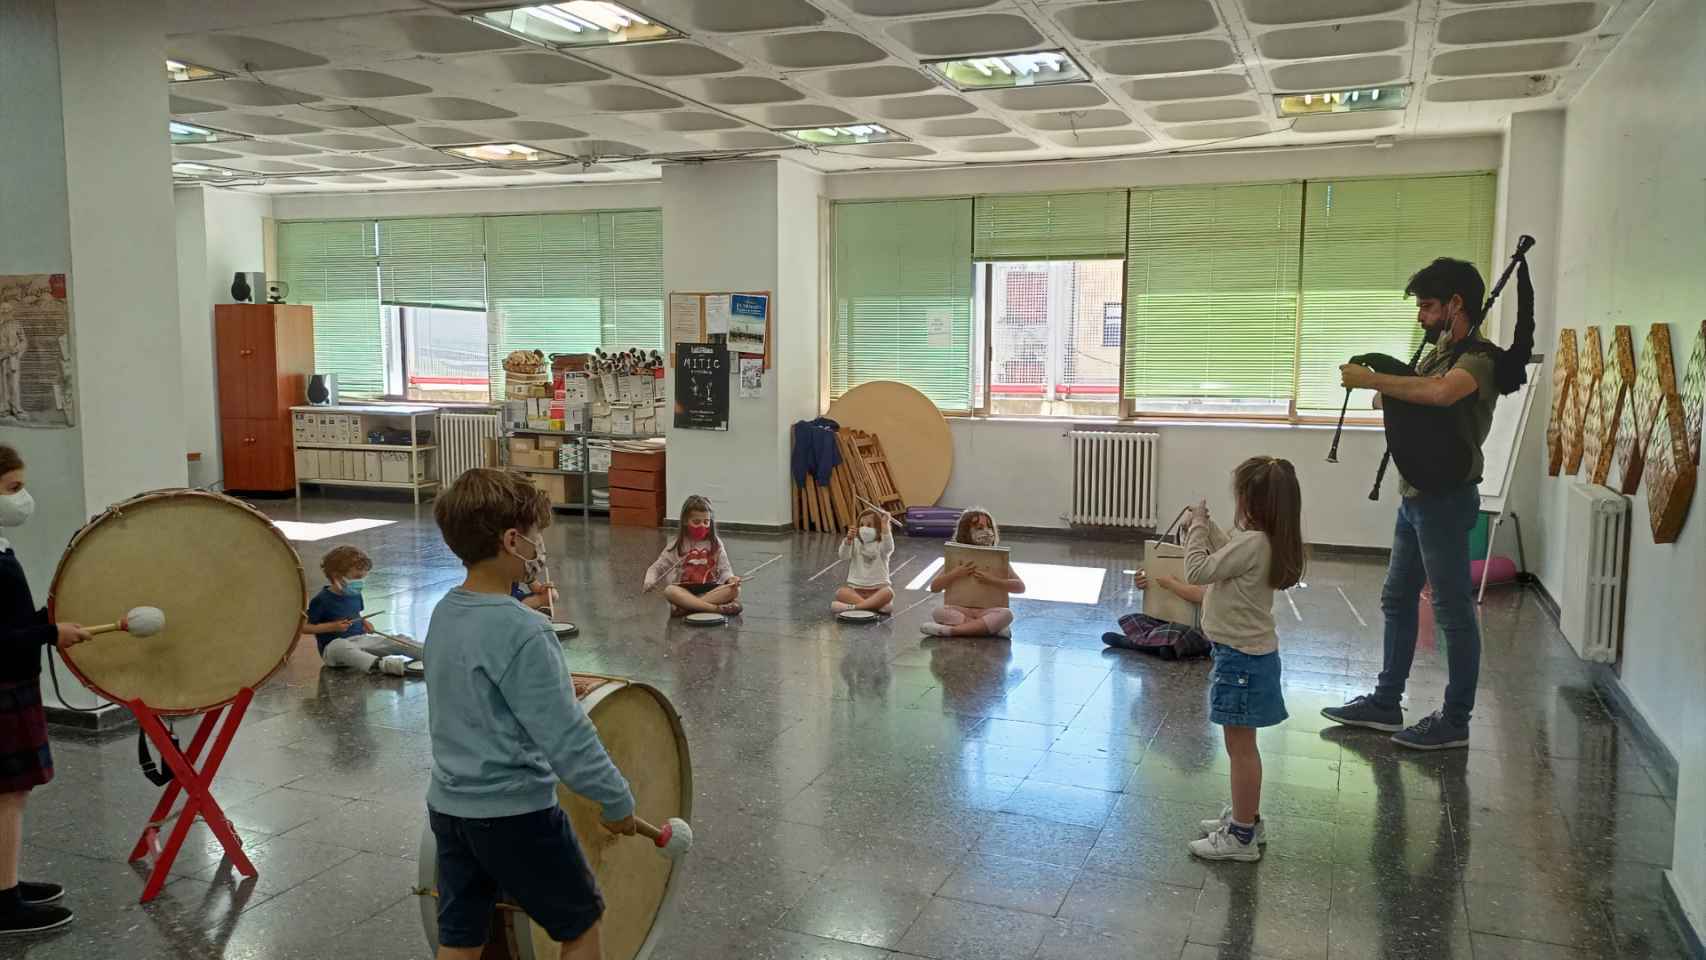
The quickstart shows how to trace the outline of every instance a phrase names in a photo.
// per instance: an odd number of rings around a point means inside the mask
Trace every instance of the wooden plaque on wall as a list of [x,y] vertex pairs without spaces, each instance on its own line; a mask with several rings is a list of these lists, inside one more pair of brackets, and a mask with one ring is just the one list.
[[1636,377],[1631,326],[1617,324],[1612,329],[1599,383],[1599,401],[1590,413],[1585,444],[1585,461],[1589,474],[1589,482],[1602,485],[1607,483],[1615,458],[1616,435],[1630,387]]
[[1702,450],[1702,423],[1706,416],[1706,320],[1702,320],[1685,367],[1683,382],[1680,388],[1684,432],[1691,464],[1700,467]]
[[1647,469],[1648,498],[1650,521],[1654,542],[1658,544],[1672,543],[1677,539],[1683,526],[1696,484],[1697,469],[1690,458],[1680,394],[1672,393],[1667,396],[1661,422],[1656,432]]
[[1573,476],[1579,474],[1584,458],[1587,423],[1598,403],[1600,378],[1603,372],[1603,358],[1598,327],[1586,327],[1583,334],[1575,383],[1570,395],[1570,405],[1567,418],[1565,475]]
[[1675,392],[1676,386],[1668,324],[1654,322],[1648,330],[1645,348],[1640,360],[1639,373],[1618,426],[1616,442],[1617,470],[1610,485],[1625,495],[1635,495],[1640,483],[1650,443],[1668,394]]
[[1547,428],[1548,472],[1550,476],[1558,476],[1564,464],[1567,447],[1567,424],[1578,365],[1575,330],[1563,327],[1559,332],[1559,340],[1552,373],[1552,391],[1550,415]]

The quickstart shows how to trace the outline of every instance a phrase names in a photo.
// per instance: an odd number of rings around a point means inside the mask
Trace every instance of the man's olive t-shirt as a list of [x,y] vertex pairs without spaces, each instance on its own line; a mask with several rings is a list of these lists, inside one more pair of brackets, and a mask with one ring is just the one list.
[[[1469,473],[1465,481],[1478,483],[1482,478],[1484,467],[1482,445],[1489,432],[1498,395],[1492,354],[1482,352],[1467,352],[1451,363],[1451,351],[1435,347],[1420,361],[1417,370],[1419,376],[1441,376],[1454,367],[1463,369],[1474,377],[1478,390],[1469,402],[1460,401],[1449,409],[1451,430],[1472,448]],[[1404,478],[1400,469],[1400,493],[1405,497],[1417,496],[1421,493]]]

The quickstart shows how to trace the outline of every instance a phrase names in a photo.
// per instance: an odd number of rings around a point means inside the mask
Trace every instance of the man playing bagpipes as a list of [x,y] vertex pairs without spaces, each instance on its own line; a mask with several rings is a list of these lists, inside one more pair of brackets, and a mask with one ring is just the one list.
[[[1498,397],[1515,391],[1525,380],[1533,342],[1533,297],[1524,254],[1533,241],[1525,235],[1491,295],[1482,304],[1484,282],[1473,264],[1442,257],[1420,270],[1408,282],[1404,294],[1415,297],[1425,341],[1409,365],[1380,354],[1360,355],[1340,368],[1342,384],[1348,391],[1361,388],[1377,390],[1376,404],[1384,413],[1389,457],[1398,464],[1402,495],[1381,603],[1384,620],[1383,664],[1374,692],[1322,713],[1338,723],[1390,732],[1398,745],[1423,751],[1466,747],[1478,679],[1481,639],[1472,599],[1469,538],[1478,518],[1483,461],[1481,447],[1489,431]],[[1443,708],[1406,728],[1400,703],[1412,665],[1418,637],[1418,606],[1423,584],[1431,584],[1434,619],[1443,634],[1449,675]],[[1511,348],[1504,351],[1481,336],[1480,326],[1514,267],[1518,272],[1518,322]],[[1377,499],[1387,460],[1383,457],[1370,499]]]

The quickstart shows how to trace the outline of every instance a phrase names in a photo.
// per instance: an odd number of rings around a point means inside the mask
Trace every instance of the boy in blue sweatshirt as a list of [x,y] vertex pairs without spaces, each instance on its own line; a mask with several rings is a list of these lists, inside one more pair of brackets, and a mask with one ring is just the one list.
[[434,515],[447,546],[465,563],[468,578],[436,605],[428,632],[425,655],[433,768],[426,801],[437,848],[439,960],[478,960],[483,951],[492,911],[501,893],[511,897],[563,947],[562,958],[599,960],[603,898],[555,792],[558,781],[601,806],[605,829],[618,834],[635,833],[634,802],[626,781],[608,757],[589,718],[576,700],[562,652],[548,622],[510,596],[513,583],[538,581],[547,563],[541,533],[552,518],[547,496],[517,476],[489,468],[466,471],[435,500]]

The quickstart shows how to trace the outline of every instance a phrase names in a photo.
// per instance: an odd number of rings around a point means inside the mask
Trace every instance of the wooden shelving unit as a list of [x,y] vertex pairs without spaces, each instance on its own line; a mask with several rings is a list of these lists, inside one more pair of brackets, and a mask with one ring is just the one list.
[[[409,491],[418,506],[422,493],[441,485],[436,460],[437,443],[421,443],[422,424],[437,437],[437,406],[414,404],[342,404],[338,405],[308,405],[291,407],[293,452],[297,462],[296,493],[299,498],[304,485],[355,487]],[[366,436],[372,420],[407,421],[410,439],[409,445],[338,442],[303,438],[294,426],[297,414],[318,417],[356,417],[361,421],[356,435]],[[360,455],[363,463],[358,476],[320,476],[322,469],[307,470],[306,457],[318,457],[323,453]],[[378,454],[408,454],[405,475],[413,479],[398,481],[373,476],[367,456]]]
[[[594,440],[627,441],[662,439],[663,433],[652,433],[643,435],[600,433],[588,431],[566,431],[520,427],[512,427],[503,432],[498,454],[505,467],[515,472],[580,477],[580,496],[578,500],[553,502],[553,507],[559,509],[578,509],[587,517],[595,508],[603,512],[608,506],[595,507],[592,502],[593,476],[606,477],[608,470],[591,470],[591,457],[587,441]],[[578,471],[516,465],[512,463],[509,440],[514,437],[536,437],[540,436],[561,437],[567,443],[580,444],[582,469]]]

